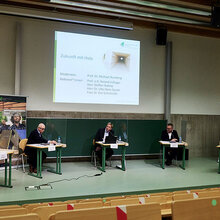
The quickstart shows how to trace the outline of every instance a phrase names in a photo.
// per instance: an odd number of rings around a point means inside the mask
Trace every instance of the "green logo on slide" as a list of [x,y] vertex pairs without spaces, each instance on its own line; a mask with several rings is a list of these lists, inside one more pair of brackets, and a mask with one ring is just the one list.
[[121,45],[123,48],[125,44],[125,42],[122,42]]

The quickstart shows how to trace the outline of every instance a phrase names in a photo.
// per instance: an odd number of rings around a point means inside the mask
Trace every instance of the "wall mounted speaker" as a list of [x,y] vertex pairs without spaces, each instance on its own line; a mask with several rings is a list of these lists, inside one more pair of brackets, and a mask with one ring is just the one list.
[[214,5],[212,8],[211,22],[212,26],[216,27],[220,27],[220,5],[218,4],[219,5]]
[[156,38],[156,44],[159,45],[166,45],[167,41],[167,28],[165,27],[157,27]]

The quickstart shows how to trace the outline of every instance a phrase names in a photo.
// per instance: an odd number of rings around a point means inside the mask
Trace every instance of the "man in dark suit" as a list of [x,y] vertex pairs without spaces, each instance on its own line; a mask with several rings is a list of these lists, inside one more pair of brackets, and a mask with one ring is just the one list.
[[[56,141],[48,141],[47,139],[43,138],[42,134],[45,130],[45,125],[42,123],[40,123],[37,128],[38,129],[33,130],[30,134],[28,138],[27,144],[33,144],[48,143],[56,144]],[[31,173],[33,172],[37,173],[37,150],[36,148],[28,147],[28,145],[25,149],[25,154],[28,156],[29,170]],[[42,152],[42,163],[46,158],[47,156],[45,152]]]
[[[113,126],[111,122],[107,123],[107,124],[105,128],[100,128],[97,132],[95,138],[96,143],[98,141],[105,141],[106,136],[113,135],[114,135],[114,131],[112,129]],[[95,145],[95,151],[98,158],[101,164],[102,164],[102,149],[100,145],[96,144]],[[113,150],[110,148],[106,148],[106,159],[109,159],[113,154]]]
[[[174,124],[171,123],[167,124],[167,126],[166,130],[162,131],[161,138],[162,141],[168,141],[177,142],[179,141],[179,137],[177,131],[175,130],[173,130],[173,125]],[[166,159],[166,165],[168,165],[168,166],[172,164],[172,160],[177,156],[177,152],[178,148],[174,148],[166,147],[165,155]]]

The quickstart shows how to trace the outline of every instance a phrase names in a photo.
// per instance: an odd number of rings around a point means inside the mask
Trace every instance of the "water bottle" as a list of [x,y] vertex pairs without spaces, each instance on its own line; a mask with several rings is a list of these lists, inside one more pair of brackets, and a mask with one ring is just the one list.
[[60,144],[61,142],[61,138],[62,137],[58,136],[57,143]]
[[182,137],[180,135],[179,139],[179,143],[182,143]]
[[121,136],[119,136],[119,141],[121,141]]

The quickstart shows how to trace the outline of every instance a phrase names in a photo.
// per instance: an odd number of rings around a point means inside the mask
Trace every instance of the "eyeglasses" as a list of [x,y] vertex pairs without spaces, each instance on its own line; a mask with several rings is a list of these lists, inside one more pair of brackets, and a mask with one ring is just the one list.
[[45,128],[43,128],[37,127],[41,130],[45,130]]

